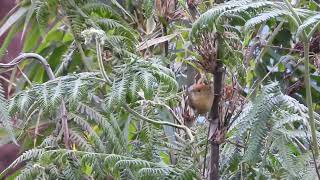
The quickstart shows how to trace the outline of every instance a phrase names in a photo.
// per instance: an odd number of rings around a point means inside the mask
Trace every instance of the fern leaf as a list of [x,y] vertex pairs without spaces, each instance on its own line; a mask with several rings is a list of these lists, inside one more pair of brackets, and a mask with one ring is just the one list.
[[141,168],[138,172],[139,176],[142,177],[150,176],[151,177],[157,177],[162,176],[160,177],[167,176],[170,172],[170,168],[168,167],[162,167],[158,168],[159,167],[155,168]]
[[40,27],[41,30],[44,34],[44,31],[47,27],[48,22],[49,18],[49,11],[48,7],[47,2],[44,2],[40,1],[38,2],[37,3],[36,8],[35,12],[36,10],[36,18]]
[[[213,32],[215,31],[215,27],[214,26],[217,16],[226,11],[233,8],[241,6],[245,6],[253,1],[251,0],[244,0],[236,1],[238,0],[234,0],[221,4],[220,4],[214,7],[201,15],[193,24],[191,33],[191,37],[198,37],[203,30],[205,30],[205,29],[210,31]],[[265,2],[267,1],[263,1],[261,2]]]
[[23,169],[21,173],[22,174],[20,174],[14,179],[20,180],[24,180],[33,179],[39,174],[40,174],[44,173],[44,169],[38,165],[33,165],[35,166],[29,165],[27,165],[26,168]]
[[109,147],[115,151],[116,152],[121,152],[125,149],[122,146],[121,142],[122,142],[117,135],[118,134],[119,135],[108,121],[102,114],[95,109],[83,103],[79,103],[78,107],[78,111],[86,115],[92,120],[96,122],[103,130],[103,131],[105,138],[107,138],[109,144],[108,148]]
[[5,94],[1,84],[0,82],[0,122],[3,126],[6,131],[9,135],[12,140],[16,143],[17,143],[15,138],[14,135],[10,120],[11,120],[10,115],[9,117],[9,112],[7,108],[8,108],[8,103],[4,95]]
[[115,107],[117,107],[121,105],[126,102],[126,97],[128,85],[128,80],[126,76],[123,76],[123,77],[120,81],[116,83],[116,82],[113,83],[112,90],[109,96],[108,95],[107,109],[110,110]]
[[29,94],[29,91],[25,91],[27,92],[21,92],[23,93],[19,94],[17,100],[16,98],[14,99],[18,101],[16,103],[17,105],[20,113],[21,112],[26,112],[27,110],[30,106],[35,101],[35,97],[30,95],[32,95],[32,93]]
[[52,90],[52,91],[49,104],[51,104],[48,106],[52,107],[56,107],[59,103],[60,105],[63,95],[63,90],[64,86],[62,80],[60,79],[57,84]]
[[320,18],[320,14],[316,14],[318,15],[315,15],[307,19],[298,27],[296,35],[297,37],[301,37],[301,34],[306,31],[309,26],[314,24],[319,25]]
[[153,72],[158,79],[158,81],[162,82],[167,85],[168,85],[168,89],[167,92],[177,92],[178,88],[178,84],[176,80],[172,77],[167,74],[164,73],[160,71],[155,71]]
[[98,147],[100,153],[101,152],[105,152],[106,150],[106,148],[104,144],[98,135],[92,128],[90,124],[82,117],[76,114],[72,113],[70,113],[71,117],[72,117],[76,124],[80,125],[83,130],[88,132],[90,137],[92,138],[96,147]]
[[89,87],[85,86],[81,78],[79,78],[73,82],[73,88],[70,89],[72,90],[68,92],[72,93],[69,95],[69,100],[72,104],[77,103],[77,102],[80,98],[81,100],[83,96],[87,94],[88,88]]
[[144,0],[142,8],[143,9],[143,13],[147,20],[149,18],[153,15],[154,5],[154,0]]
[[260,23],[265,22],[271,19],[285,15],[288,16],[290,16],[290,13],[286,10],[278,10],[276,9],[271,11],[265,12],[264,12],[252,18],[246,22],[244,26],[246,31],[258,24],[262,24]]
[[50,100],[51,99],[49,99],[51,95],[50,93],[50,89],[46,83],[42,85],[36,85],[35,88],[37,92],[39,97],[38,96],[37,103],[38,101],[40,108],[41,106],[44,110],[48,110],[50,111],[52,110],[50,106],[51,105]]
[[151,99],[153,96],[154,87],[158,84],[157,83],[156,79],[151,73],[147,72],[141,72],[138,76],[138,80],[140,83],[140,87],[143,89],[145,98],[147,99]]
[[137,100],[137,95],[139,94],[137,94],[140,89],[138,78],[138,73],[136,73],[133,77],[130,83],[130,85],[128,89],[128,94],[129,102],[133,102]]
[[150,162],[145,160],[137,159],[126,159],[124,160],[119,160],[115,165],[115,167],[119,168],[124,167],[138,168],[145,167],[152,167],[153,163]]
[[25,152],[10,165],[9,167],[14,167],[18,164],[29,160],[36,159],[40,158],[41,156],[45,151],[45,149],[32,149],[30,150],[29,150]]
[[114,30],[112,34],[116,35],[120,35],[126,38],[127,38],[133,42],[135,42],[137,41],[133,32],[135,31],[126,27],[117,21],[113,19],[108,19],[104,18],[106,19],[101,19],[97,20],[97,24],[104,30],[108,32],[109,31],[113,29]]
[[71,142],[76,145],[76,147],[83,151],[90,152],[94,152],[94,151],[90,144],[88,144],[86,140],[81,137],[82,136],[77,133],[77,132],[70,130],[69,133],[69,137]]
[[112,18],[118,20],[122,19],[120,15],[115,11],[114,12],[113,8],[104,3],[98,2],[90,2],[81,7],[81,9],[85,12],[89,14],[99,12],[105,14],[106,14],[107,17]]
[[243,12],[245,12],[245,14],[248,10],[253,9],[257,10],[257,9],[274,5],[274,3],[269,1],[262,1],[256,2],[258,1],[252,1],[254,2],[249,3],[244,6],[241,6],[233,8],[222,13],[217,17],[217,21],[221,23],[220,18],[224,16],[227,16],[235,14],[239,14]]

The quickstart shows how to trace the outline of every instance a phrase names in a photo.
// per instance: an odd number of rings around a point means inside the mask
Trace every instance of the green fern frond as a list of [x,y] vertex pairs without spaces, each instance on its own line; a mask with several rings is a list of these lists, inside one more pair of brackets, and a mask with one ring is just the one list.
[[138,73],[134,74],[132,79],[130,83],[130,85],[128,89],[128,94],[129,102],[133,102],[137,100],[138,99],[137,96],[139,94],[137,94],[140,89],[140,87],[138,79]]
[[118,160],[120,161],[116,162],[115,167],[119,168],[124,167],[137,168],[148,167],[152,167],[154,164],[148,161],[140,159],[125,159],[123,160]]
[[119,125],[118,119],[116,119],[114,115],[111,114],[108,118],[108,121],[113,129],[115,134],[118,138],[118,142],[121,146],[124,152],[127,148],[126,148],[127,146],[126,139],[128,139],[124,136],[124,132],[121,129]]
[[188,179],[199,179],[200,177],[196,175],[198,174],[195,169],[193,165],[188,166],[184,168],[180,169],[176,168],[171,171],[172,173],[173,171],[173,175],[168,176],[173,179],[183,180]]
[[25,161],[36,159],[37,159],[42,156],[42,155],[45,151],[45,149],[33,149],[29,150],[25,152],[14,161],[9,167],[12,168],[10,167],[15,167],[16,165]]
[[153,71],[153,72],[157,78],[159,82],[163,82],[163,83],[168,85],[168,91],[166,92],[177,92],[178,90],[178,84],[176,80],[172,77],[171,76],[160,71]]
[[[10,106],[14,108],[10,110],[19,110],[17,111],[21,112],[26,112],[29,107],[35,102],[35,97],[31,94],[33,93],[27,90],[23,93],[18,94],[15,98],[11,99],[14,100],[10,103],[13,104]],[[13,112],[11,111],[11,114],[15,112],[13,111]],[[15,108],[16,107],[18,108]]]
[[42,32],[43,32],[43,34],[46,29],[48,25],[49,17],[50,13],[49,15],[49,10],[47,2],[43,1],[38,1],[36,5],[36,11],[35,9],[36,14],[36,18]]
[[82,10],[88,14],[95,13],[99,12],[105,16],[106,14],[106,17],[111,18],[118,20],[122,19],[120,15],[115,11],[114,10],[113,8],[108,5],[104,3],[98,2],[90,2],[81,7]]
[[72,143],[76,145],[76,147],[83,151],[90,152],[94,152],[94,151],[91,145],[89,144],[88,144],[87,140],[86,140],[80,136],[77,132],[70,130],[69,131],[69,138]]
[[304,31],[305,33],[306,31],[310,26],[310,25],[314,25],[315,24],[319,26],[320,16],[320,14],[316,14],[318,15],[315,15],[311,17],[310,17],[303,22],[304,23],[300,25],[297,30],[296,35],[297,37],[301,37],[301,35]]
[[238,7],[249,7],[251,3],[252,3],[251,7],[255,7],[253,5],[262,7],[268,5],[269,5],[273,2],[267,1],[259,1],[257,4],[257,1],[251,0],[243,0],[237,1],[233,0],[216,6],[204,13],[193,23],[191,34],[191,37],[195,38],[199,36],[203,31],[207,31],[212,32],[216,31],[215,24],[216,19],[220,14],[229,10],[234,9]]
[[42,107],[46,108],[50,108],[50,101],[49,97],[51,97],[50,91],[52,90],[46,85],[48,84],[44,84],[42,87],[42,85],[38,86],[34,86],[36,91],[39,93],[40,97],[37,97],[40,99],[36,100],[39,102],[39,106]]
[[138,79],[140,87],[143,89],[145,98],[147,99],[151,99],[153,96],[153,90],[157,84],[157,82],[155,78],[151,73],[145,72],[140,72],[142,73],[138,74]]
[[68,100],[72,103],[77,103],[81,98],[82,100],[84,96],[87,95],[88,89],[89,88],[81,78],[79,78],[72,83],[72,88],[68,91],[71,92],[69,96],[69,99]]
[[251,9],[258,10],[260,8],[265,8],[274,5],[274,2],[266,1],[254,1],[252,2],[247,4],[243,6],[235,7],[229,10],[227,10],[221,13],[217,18],[217,22],[221,22],[220,19],[221,17],[226,16],[232,15],[235,14],[239,14],[243,12],[245,12],[245,13]]
[[0,82],[0,122],[6,131],[9,135],[12,140],[16,143],[16,141],[14,136],[13,129],[11,125],[11,119],[9,113],[8,107],[8,103],[5,97],[5,94],[1,84]]
[[[264,146],[263,145],[268,133],[268,129],[267,119],[264,119],[260,121],[256,121],[252,126],[256,129],[255,130],[251,132],[250,137],[248,141],[248,145],[249,144],[246,152],[244,156],[244,161],[249,163],[252,164],[253,164],[260,160],[261,152],[262,151]],[[265,115],[268,113],[264,114]]]
[[[110,35],[106,37],[105,42],[105,47],[112,50],[113,51],[119,53],[120,49],[124,46],[123,40],[124,42],[126,38],[124,36],[116,35]],[[119,48],[119,50],[115,49],[118,48]]]
[[62,80],[59,80],[56,87],[53,88],[51,94],[50,98],[49,107],[57,107],[57,105],[60,105],[63,97],[64,89],[65,85],[64,85]]
[[121,141],[121,137],[117,136],[119,134],[112,126],[108,120],[108,119],[103,116],[100,112],[93,108],[83,103],[79,103],[78,108],[77,108],[79,112],[84,114],[88,116],[89,118],[95,122],[102,128],[104,137],[107,138],[108,142],[108,148],[112,149],[115,152],[121,152],[124,150],[123,145],[123,141]]
[[122,160],[124,160],[128,158],[126,157],[121,155],[115,154],[110,154],[106,156],[104,160],[104,161],[106,165],[114,164],[119,161]]
[[274,116],[274,119],[278,119],[280,121],[276,121],[275,125],[274,126],[275,128],[279,128],[284,126],[286,124],[296,122],[300,122],[305,125],[308,125],[308,123],[307,119],[297,114],[293,114],[286,112],[288,111],[279,110],[282,111],[278,114]]
[[288,148],[288,146],[290,142],[283,136],[278,136],[277,139],[275,139],[272,146],[270,147],[277,149],[278,155],[276,157],[288,173],[290,179],[297,178],[301,178],[299,171],[305,168],[308,161],[300,162],[296,161],[299,159],[294,155],[293,156],[292,148]]
[[128,77],[124,75],[122,79],[118,82],[114,82],[112,88],[110,95],[108,96],[108,100],[106,105],[106,109],[108,110],[112,110],[113,108],[121,106],[122,104],[126,102],[126,98],[127,90],[129,84]]
[[58,142],[58,138],[55,137],[50,135],[51,136],[49,136],[43,140],[39,147],[40,148],[50,148],[48,147],[53,148],[59,147]]
[[[244,156],[244,161],[248,162],[253,164],[258,161],[258,159],[260,156],[261,151],[263,147],[264,141],[270,131],[270,128],[267,128],[273,126],[271,121],[268,119],[273,115],[269,112],[273,112],[280,104],[282,99],[278,96],[268,95],[263,93],[259,96],[263,96],[257,98],[258,103],[256,105],[252,110],[250,117],[254,118],[250,120],[252,124],[253,129],[251,132],[248,142],[248,148]],[[266,93],[270,92],[267,86],[265,91]],[[271,86],[270,86],[270,88],[275,88]]]
[[291,14],[287,11],[289,10],[282,10],[274,9],[274,10],[266,12],[261,13],[247,21],[244,26],[246,31],[255,26],[255,25],[262,24],[260,23],[265,22],[274,18],[284,16],[282,15],[291,16]]
[[150,18],[153,14],[154,8],[154,0],[144,0],[143,3],[142,7],[143,11],[143,13],[146,19]]
[[239,163],[241,158],[241,150],[236,146],[232,144],[226,144],[222,147],[222,151],[220,160],[222,176],[226,173],[228,173],[230,169],[234,167],[233,165]]
[[16,178],[18,180],[26,180],[33,179],[38,175],[44,173],[44,171],[45,169],[39,165],[27,165]]
[[77,169],[73,167],[70,165],[68,166],[66,166],[64,170],[62,172],[63,176],[64,174],[64,179],[76,180],[81,179],[81,177],[82,173],[80,169]]
[[60,64],[58,68],[56,68],[55,75],[58,76],[64,73],[70,64],[72,60],[72,55],[73,57],[75,50],[76,52],[76,47],[75,42],[76,41],[72,42],[65,54],[62,57],[62,59]]
[[168,175],[169,175],[171,168],[167,167],[156,167],[154,168],[141,168],[138,172],[139,176],[142,177],[150,177],[148,178],[154,177],[152,178],[160,177],[164,177]]
[[106,19],[99,19],[96,21],[99,26],[101,27],[101,29],[107,32],[109,32],[109,34],[122,36],[122,39],[128,41],[130,41],[131,42],[127,44],[136,44],[137,42],[134,32],[134,30],[130,29],[128,28],[130,27],[126,27],[122,24],[116,20],[112,19],[108,19],[104,18]]
[[74,122],[80,126],[84,131],[88,132],[89,136],[90,139],[91,137],[96,147],[98,147],[98,151],[101,152],[105,152],[106,150],[106,148],[103,142],[96,132],[92,129],[91,125],[82,117],[79,115],[73,113],[69,113],[71,117],[72,117]]
[[85,99],[87,98],[83,95],[87,95],[88,88],[94,84],[99,82],[94,77],[98,74],[92,73],[80,73],[82,74],[71,75],[60,77],[42,84],[38,84],[34,85],[31,89],[27,90],[21,92],[11,99],[10,106],[9,105],[10,114],[18,113],[26,113],[29,109],[31,105],[35,103],[39,106],[46,110],[54,111],[54,105],[59,104],[61,99],[64,98],[70,101],[71,105],[80,99]]

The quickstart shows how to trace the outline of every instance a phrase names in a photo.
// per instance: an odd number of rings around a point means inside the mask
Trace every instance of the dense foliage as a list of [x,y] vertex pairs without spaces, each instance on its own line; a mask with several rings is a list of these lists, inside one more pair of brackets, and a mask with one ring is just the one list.
[[[315,179],[319,177],[318,166],[318,144],[320,117],[318,113],[320,100],[320,48],[319,13],[320,5],[313,1],[238,0],[222,2],[217,1],[169,0],[105,1],[97,0],[22,0],[0,23],[0,36],[7,32],[5,41],[0,47],[0,58],[4,55],[15,34],[21,31],[24,38],[22,55],[8,64],[0,63],[0,74],[9,72],[12,77],[0,85],[0,101],[1,145],[8,143],[21,144],[21,155],[1,173],[0,178],[17,165],[23,166],[8,178],[15,179],[212,179],[211,173],[215,167],[220,174],[213,179]],[[188,99],[191,86],[200,83],[215,85],[213,92],[206,95],[215,97],[211,111],[206,114],[198,114]],[[4,89],[15,84],[14,93],[5,95]],[[212,156],[217,156],[219,166],[213,166]],[[217,144],[218,154],[212,154],[213,148]],[[217,93],[218,85],[223,91]]]

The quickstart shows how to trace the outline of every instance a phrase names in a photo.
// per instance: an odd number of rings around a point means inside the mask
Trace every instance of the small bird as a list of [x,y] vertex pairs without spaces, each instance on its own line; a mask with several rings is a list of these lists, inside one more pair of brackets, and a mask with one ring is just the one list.
[[188,93],[188,97],[190,104],[191,107],[199,114],[204,114],[210,111],[214,98],[214,93],[212,85],[208,85],[203,83],[196,83],[189,88]]

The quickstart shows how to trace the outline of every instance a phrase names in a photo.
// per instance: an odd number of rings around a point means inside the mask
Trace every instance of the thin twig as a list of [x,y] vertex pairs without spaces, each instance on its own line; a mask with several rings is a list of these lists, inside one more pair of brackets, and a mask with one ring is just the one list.
[[[206,163],[207,160],[208,146],[209,141],[208,138],[207,139],[206,137],[206,141],[205,152],[204,158],[203,173],[203,177],[205,177]],[[208,128],[207,133],[207,137],[208,137],[209,137],[210,129],[211,128]]]
[[36,146],[37,141],[37,137],[39,133],[38,129],[39,131],[40,118],[42,113],[42,109],[39,110],[41,111],[39,111],[37,120],[35,129],[34,134],[34,149]]
[[[272,33],[267,40],[267,44],[265,45],[271,45],[274,39],[281,29],[284,23],[285,22],[280,22],[280,24],[278,24],[278,25]],[[263,48],[262,50],[256,59],[256,62],[262,62],[261,60],[264,55],[267,51],[267,48]]]
[[26,60],[30,58],[37,60],[42,65],[46,72],[50,80],[56,79],[53,72],[45,58],[44,59],[41,55],[34,53],[23,53],[17,57],[11,61],[12,62],[6,64],[4,63],[0,63],[0,68],[11,68],[17,65],[23,61],[24,60]]
[[25,73],[23,72],[19,66],[17,66],[17,68],[25,79],[30,86],[32,86],[32,83]]
[[112,84],[112,82],[108,76],[107,75],[106,71],[105,71],[102,59],[102,49],[98,39],[96,37],[96,44],[97,58],[100,70],[103,77],[109,84]]
[[70,149],[69,144],[69,133],[68,124],[67,120],[68,122],[68,117],[66,108],[64,100],[62,100],[61,105],[61,111],[60,109],[62,123],[63,139],[64,143],[68,149],[69,147]]
[[181,125],[176,124],[165,121],[158,121],[150,119],[140,114],[132,109],[126,104],[122,106],[125,108],[123,109],[125,109],[130,113],[140,119],[153,124],[166,125],[181,129],[183,129],[186,133],[188,137],[189,137],[191,142],[195,141],[194,140],[194,135],[193,137],[192,132],[187,126]]
[[6,78],[0,75],[0,79],[1,79],[15,87],[18,86],[13,82],[12,82]]
[[182,121],[169,106],[165,104],[161,103],[148,100],[142,100],[142,102],[144,102],[148,103],[152,105],[159,105],[165,107],[172,115],[177,122],[181,125],[183,125],[183,122]]
[[232,141],[227,139],[226,142],[227,142],[241,148],[247,148],[245,146]]

